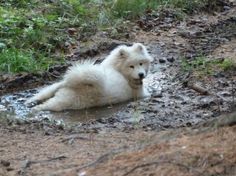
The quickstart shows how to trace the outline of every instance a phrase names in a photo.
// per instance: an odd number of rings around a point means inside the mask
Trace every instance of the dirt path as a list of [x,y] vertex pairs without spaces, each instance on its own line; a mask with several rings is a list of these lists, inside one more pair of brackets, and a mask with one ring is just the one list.
[[[64,71],[71,60],[76,60],[77,55],[94,57],[101,60],[106,53],[120,43],[130,43],[136,41],[144,43],[148,46],[151,53],[155,59],[151,73],[146,83],[150,86],[152,98],[128,103],[112,112],[109,116],[103,116],[96,119],[91,118],[86,121],[74,122],[71,128],[58,121],[51,123],[50,113],[33,115],[23,104],[26,98],[35,93],[35,89],[2,96],[0,104],[0,175],[23,175],[27,176],[36,175],[70,176],[121,175],[147,175],[151,176],[158,175],[178,176],[182,175],[205,176],[212,175],[233,176],[236,172],[236,141],[235,137],[236,131],[236,113],[219,117],[219,115],[233,110],[235,105],[236,70],[224,72],[216,70],[212,76],[202,77],[191,72],[187,73],[182,71],[180,65],[183,57],[192,61],[198,56],[204,56],[210,60],[226,58],[230,58],[235,61],[236,52],[235,48],[236,26],[236,7],[232,6],[227,10],[213,14],[203,14],[192,16],[181,22],[176,20],[172,11],[167,10],[164,17],[156,24],[157,14],[153,14],[141,19],[131,31],[130,38],[125,41],[110,40],[103,42],[79,53],[75,53],[66,66],[52,68],[52,76]],[[42,78],[36,75],[22,75],[16,79],[11,77],[1,78],[0,90],[2,94],[16,89],[19,84],[28,84],[32,87],[47,80],[54,79],[45,74]],[[78,116],[79,111],[65,112],[52,116],[63,117]],[[200,85],[207,93],[200,92],[191,86],[185,85],[186,81]],[[30,119],[27,115],[23,119],[15,120],[18,111],[23,115],[30,114]]]

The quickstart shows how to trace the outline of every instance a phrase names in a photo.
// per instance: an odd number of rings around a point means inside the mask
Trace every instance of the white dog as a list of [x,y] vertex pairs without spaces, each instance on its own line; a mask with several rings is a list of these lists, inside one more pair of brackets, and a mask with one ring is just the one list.
[[137,43],[130,47],[122,45],[113,50],[107,58],[100,64],[95,64],[90,61],[75,65],[69,68],[62,81],[54,84],[43,89],[37,94],[29,100],[26,103],[35,102],[39,102],[43,103],[34,107],[35,110],[42,110],[61,111],[67,109],[80,109],[122,102],[135,98],[135,99],[149,96],[149,94],[143,85],[143,80],[147,75],[150,63],[153,59],[148,53],[145,47],[141,43]]

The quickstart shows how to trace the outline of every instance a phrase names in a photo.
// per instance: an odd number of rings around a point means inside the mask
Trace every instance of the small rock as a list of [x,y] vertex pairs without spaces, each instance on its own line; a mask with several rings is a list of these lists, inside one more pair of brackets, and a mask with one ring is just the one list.
[[231,93],[227,91],[224,91],[217,94],[220,95],[224,97],[230,97],[231,95]]
[[168,57],[167,60],[168,61],[172,63],[175,61],[174,57]]
[[6,111],[7,109],[5,106],[1,105],[0,106],[0,113],[2,111]]
[[78,176],[86,176],[86,171],[84,171],[79,173],[78,172]]
[[13,168],[9,167],[6,169],[9,173],[9,171],[13,171],[15,169]]
[[0,43],[0,49],[6,48],[6,44],[1,42]]
[[45,136],[49,136],[53,134],[52,133],[48,131],[45,131],[44,134]]
[[167,17],[164,19],[165,23],[172,23],[173,21],[173,19],[168,17]]
[[231,85],[229,83],[222,80],[218,80],[217,83],[221,85],[219,86],[225,87],[229,87]]
[[192,126],[192,123],[191,122],[187,122],[186,125],[188,127]]
[[0,164],[1,162],[1,166],[2,165],[6,167],[9,167],[10,166],[10,162],[5,160],[1,160]]
[[160,42],[160,46],[162,47],[166,45],[164,42]]
[[75,28],[70,28],[66,31],[71,35],[75,35],[77,31]]
[[221,72],[219,72],[213,75],[215,78],[221,78],[226,76]]
[[159,61],[159,63],[165,63],[167,61],[164,59],[160,58]]
[[8,167],[7,170],[9,172],[14,170],[12,167]]
[[208,108],[212,106],[217,105],[219,103],[220,103],[216,98],[212,97],[200,97],[199,100],[199,104],[201,107],[202,108]]
[[224,10],[230,10],[230,7],[228,6],[224,6]]
[[71,44],[70,43],[66,41],[64,44],[65,47],[67,48],[71,46]]
[[186,59],[190,59],[194,58],[194,54],[190,53],[187,53],[185,56]]

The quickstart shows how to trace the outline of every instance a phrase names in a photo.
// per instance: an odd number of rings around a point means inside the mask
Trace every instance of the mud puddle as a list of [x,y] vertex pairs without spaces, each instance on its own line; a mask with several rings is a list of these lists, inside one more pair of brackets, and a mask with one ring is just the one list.
[[106,118],[123,108],[126,104],[121,104],[96,108],[92,108],[83,110],[71,110],[60,112],[51,112],[47,111],[37,112],[36,113],[31,111],[31,109],[24,104],[27,99],[28,98],[32,96],[39,91],[36,89],[31,89],[33,90],[29,90],[13,94],[6,95],[1,97],[0,111],[0,115],[3,117],[14,118],[24,120],[42,120],[47,119],[50,121],[58,123],[64,123],[71,124],[81,122],[85,122],[96,119],[102,118]]
[[[64,123],[72,125],[82,123],[84,123],[104,118],[108,118],[112,116],[125,109],[130,102],[126,102],[122,103],[113,105],[109,105],[102,107],[97,107],[88,109],[80,110],[69,110],[61,112],[51,112],[47,111],[37,112],[33,112],[30,108],[25,105],[25,101],[32,96],[38,92],[40,88],[38,89],[32,89],[2,96],[0,102],[0,115],[3,117],[13,118],[25,120],[42,120],[46,118],[50,121],[54,121],[57,123]],[[150,93],[154,90],[161,90],[161,86],[155,79],[163,79],[164,75],[160,71],[161,66],[156,66],[154,70],[159,70],[158,78],[152,72],[145,81],[145,86],[148,86]]]
[[[99,131],[112,129],[127,130],[138,128],[142,128],[146,130],[162,130],[168,128],[173,128],[185,126],[191,126],[210,119],[215,118],[224,112],[230,111],[231,106],[233,103],[233,93],[231,90],[233,85],[233,81],[225,77],[211,81],[210,89],[215,93],[212,95],[202,95],[195,91],[183,86],[183,85],[179,78],[176,80],[178,70],[176,65],[172,63],[165,63],[163,64],[154,64],[150,74],[144,82],[145,86],[148,86],[150,92],[152,92],[152,96],[148,98],[136,101],[133,101],[116,105],[94,108],[83,110],[78,110],[59,112],[50,112],[48,111],[33,113],[30,108],[26,107],[24,103],[27,99],[36,93],[39,89],[33,89],[13,94],[9,94],[1,97],[0,108],[0,113],[2,117],[6,117],[22,119],[26,121],[31,120],[37,120],[41,121],[46,119],[50,122],[58,124],[67,124],[75,126],[80,130],[86,130],[90,129]],[[216,95],[220,95],[221,99]]]

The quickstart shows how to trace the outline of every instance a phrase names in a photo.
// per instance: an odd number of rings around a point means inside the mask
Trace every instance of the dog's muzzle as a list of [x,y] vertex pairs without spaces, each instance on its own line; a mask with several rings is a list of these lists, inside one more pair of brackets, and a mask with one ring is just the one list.
[[143,83],[143,79],[133,79],[133,84],[138,85],[142,85]]
[[136,89],[143,85],[143,79],[131,79],[133,80],[129,80],[129,83],[132,88]]

